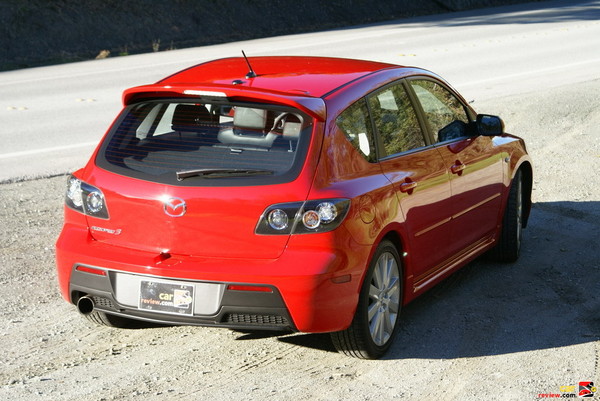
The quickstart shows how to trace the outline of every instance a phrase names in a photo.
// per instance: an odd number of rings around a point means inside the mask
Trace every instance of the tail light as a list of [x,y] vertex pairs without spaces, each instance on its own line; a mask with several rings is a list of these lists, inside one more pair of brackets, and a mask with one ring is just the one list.
[[331,231],[337,228],[345,218],[348,212],[350,204],[350,200],[346,199],[327,199],[325,200],[312,200],[304,202],[297,202],[276,204],[270,206],[265,210],[260,218],[255,230],[255,234],[268,235],[281,235],[298,234],[319,233]]
[[104,219],[108,219],[109,217],[108,211],[105,202],[104,196],[101,190],[80,180],[74,176],[70,176],[67,184],[67,188],[65,200],[66,205],[72,209],[84,214],[95,217]]

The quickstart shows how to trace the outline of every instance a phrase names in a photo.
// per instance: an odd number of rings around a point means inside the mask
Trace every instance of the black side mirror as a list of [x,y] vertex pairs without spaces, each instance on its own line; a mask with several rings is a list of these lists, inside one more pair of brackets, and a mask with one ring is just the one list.
[[486,136],[499,136],[504,134],[504,123],[500,117],[491,115],[479,114],[481,115],[477,115],[476,124],[479,135]]

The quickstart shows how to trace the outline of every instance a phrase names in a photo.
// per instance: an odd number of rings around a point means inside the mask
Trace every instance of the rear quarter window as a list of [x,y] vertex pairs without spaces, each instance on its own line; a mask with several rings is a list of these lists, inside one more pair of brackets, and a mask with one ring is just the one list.
[[351,144],[368,162],[376,162],[376,153],[373,139],[372,126],[366,102],[364,99],[360,99],[340,114],[336,120],[336,125],[344,134],[346,138]]

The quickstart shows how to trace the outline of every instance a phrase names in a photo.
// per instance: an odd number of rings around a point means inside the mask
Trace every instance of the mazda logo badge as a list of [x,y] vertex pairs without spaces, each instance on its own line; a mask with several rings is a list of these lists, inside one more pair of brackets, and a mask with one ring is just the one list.
[[186,203],[183,199],[175,197],[170,197],[165,200],[163,204],[163,208],[166,215],[173,217],[179,217],[183,216],[186,212]]

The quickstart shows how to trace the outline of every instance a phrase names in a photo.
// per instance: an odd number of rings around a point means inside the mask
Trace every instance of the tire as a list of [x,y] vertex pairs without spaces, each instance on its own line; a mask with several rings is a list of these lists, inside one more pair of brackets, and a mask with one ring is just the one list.
[[130,319],[110,314],[105,313],[100,311],[95,310],[87,314],[83,315],[86,319],[93,323],[97,325],[112,327],[117,328],[130,328],[134,326],[134,322]]
[[398,323],[402,300],[402,271],[400,259],[397,249],[390,241],[385,240],[380,243],[372,259],[361,290],[355,315],[349,328],[340,332],[331,333],[332,342],[338,351],[349,356],[364,359],[377,359],[384,355],[391,345],[398,330]]
[[510,263],[515,262],[519,257],[522,241],[523,193],[522,172],[518,170],[512,182],[503,218],[501,231],[498,244],[494,250],[494,256],[497,261]]

